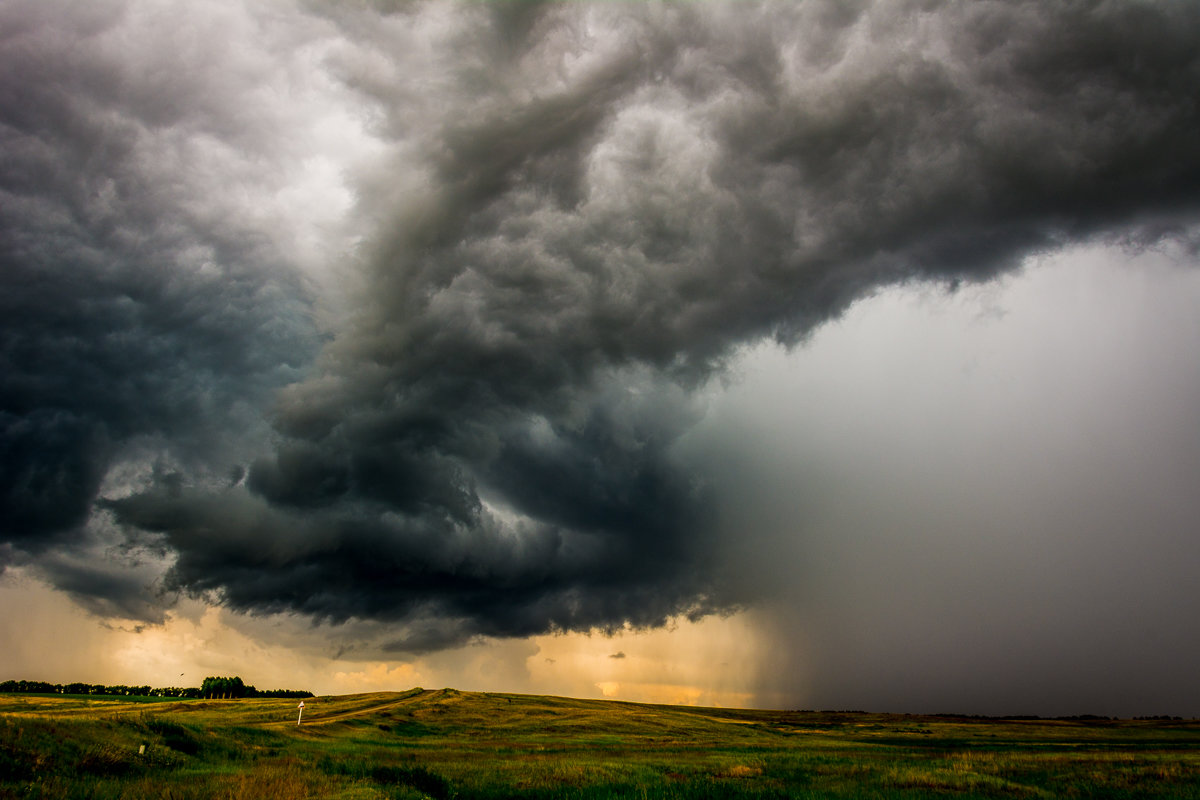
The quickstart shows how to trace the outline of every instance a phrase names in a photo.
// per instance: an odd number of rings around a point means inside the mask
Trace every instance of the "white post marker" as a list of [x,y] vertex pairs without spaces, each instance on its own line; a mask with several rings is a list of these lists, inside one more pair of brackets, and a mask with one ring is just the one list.
[[297,721],[297,725],[300,725],[303,712],[305,705],[303,701],[301,701],[298,706],[299,712]]

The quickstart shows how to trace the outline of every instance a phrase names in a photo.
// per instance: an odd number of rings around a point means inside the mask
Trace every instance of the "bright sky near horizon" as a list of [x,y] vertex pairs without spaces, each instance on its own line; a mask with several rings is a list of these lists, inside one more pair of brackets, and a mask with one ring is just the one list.
[[1191,634],[1200,530],[1200,7],[1140,3],[523,3],[12,0],[0,6],[0,556],[0,678],[168,685],[231,673],[259,686],[341,693],[422,686],[721,705],[928,712],[1200,716],[1200,642]]

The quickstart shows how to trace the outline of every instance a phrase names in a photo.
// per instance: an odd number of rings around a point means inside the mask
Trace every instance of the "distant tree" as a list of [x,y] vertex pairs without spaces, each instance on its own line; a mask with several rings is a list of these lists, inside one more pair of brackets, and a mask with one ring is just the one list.
[[265,698],[276,698],[289,699],[308,698],[316,696],[311,691],[303,690],[279,689],[271,689],[269,690],[258,690],[254,696]]
[[253,689],[253,687],[247,687],[239,676],[228,677],[220,676],[211,676],[205,678],[201,686],[201,694],[207,698],[216,698],[227,699],[247,696],[247,689]]

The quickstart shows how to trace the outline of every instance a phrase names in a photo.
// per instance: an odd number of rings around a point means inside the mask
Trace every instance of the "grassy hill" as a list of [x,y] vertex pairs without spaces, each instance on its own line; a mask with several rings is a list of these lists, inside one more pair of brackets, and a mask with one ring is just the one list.
[[999,720],[856,713],[755,711],[666,706],[552,697],[416,689],[406,692],[308,698],[301,726],[296,724],[297,701],[272,699],[167,701],[150,704],[113,699],[0,695],[0,798],[303,798],[785,798],[971,798],[975,797],[1200,798],[1200,723],[1195,721]]

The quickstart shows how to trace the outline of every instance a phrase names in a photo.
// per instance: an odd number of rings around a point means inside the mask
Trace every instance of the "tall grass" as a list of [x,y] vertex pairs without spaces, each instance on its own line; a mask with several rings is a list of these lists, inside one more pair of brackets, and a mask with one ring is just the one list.
[[102,706],[69,699],[0,696],[0,798],[361,798],[459,800],[623,798],[653,800],[816,798],[1200,798],[1200,723],[1192,721],[1084,722],[992,720],[872,714],[744,711],[655,706],[542,697],[415,690],[407,693],[361,695],[307,700],[304,724],[296,725],[290,700],[197,701],[150,706],[105,701]]

